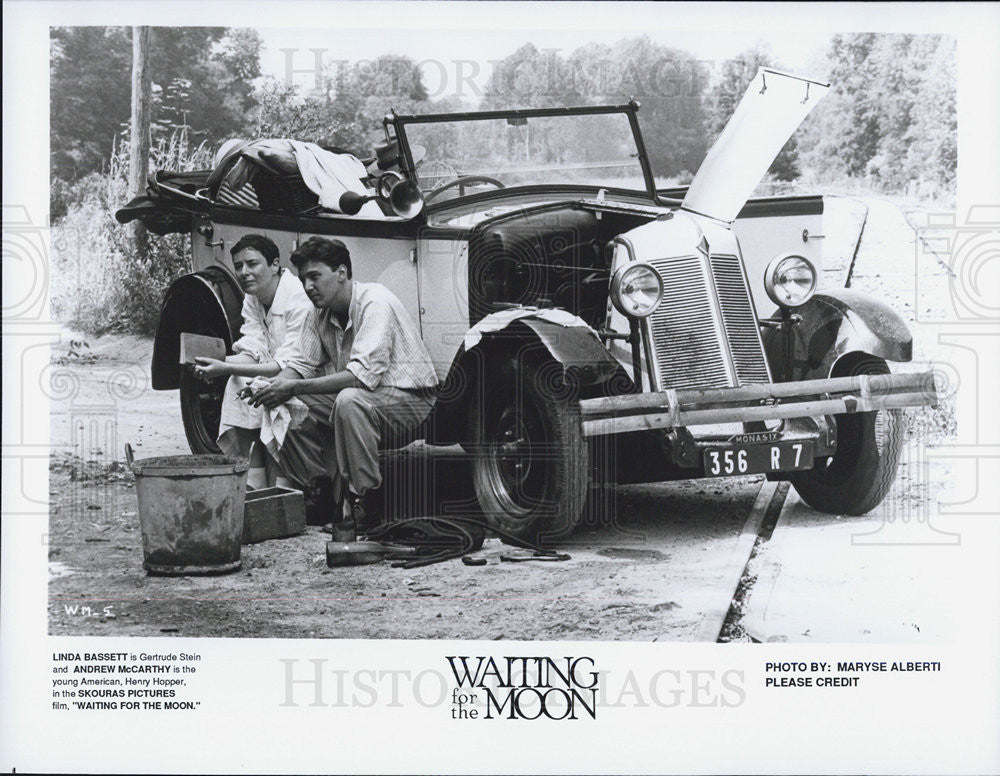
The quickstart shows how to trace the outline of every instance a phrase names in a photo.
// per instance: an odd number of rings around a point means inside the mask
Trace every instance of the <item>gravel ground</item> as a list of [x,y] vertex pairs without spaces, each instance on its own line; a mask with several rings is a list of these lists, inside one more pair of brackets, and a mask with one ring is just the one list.
[[[50,464],[50,548],[49,625],[51,634],[265,637],[667,640],[690,641],[696,637],[710,594],[726,571],[725,563],[761,482],[758,478],[621,487],[597,493],[605,518],[581,527],[563,549],[572,556],[568,562],[505,563],[498,558],[506,547],[493,537],[486,540],[487,567],[467,567],[457,560],[408,571],[385,564],[329,570],[325,562],[325,536],[316,527],[299,536],[244,546],[241,571],[223,577],[150,578],[142,569],[142,543],[133,478],[120,461],[124,442],[132,442],[138,458],[187,453],[175,392],[154,392],[147,387],[151,342],[133,337],[106,337],[84,346],[69,332],[53,353],[51,433],[55,451]],[[436,485],[444,498],[468,496],[468,477],[459,464],[444,462]],[[94,616],[82,616],[81,606],[89,607]]]
[[956,472],[945,462],[934,460],[934,449],[955,441],[958,430],[953,371],[948,367],[949,347],[938,335],[951,315],[951,274],[940,254],[930,250],[911,224],[926,219],[927,213],[878,199],[854,199],[867,210],[866,224],[855,260],[844,268],[843,283],[887,301],[903,318],[914,336],[914,360],[893,367],[894,371],[915,372],[934,368],[938,374],[939,406],[906,410],[907,434],[896,480],[884,502],[865,517],[822,516],[804,505],[792,491],[772,535],[760,540],[748,565],[727,626],[734,641],[755,639],[804,643],[827,642],[871,642],[900,643],[948,640],[955,632],[953,601],[973,586],[977,566],[964,551],[954,551],[958,524],[937,514],[936,502],[953,500],[944,495]]

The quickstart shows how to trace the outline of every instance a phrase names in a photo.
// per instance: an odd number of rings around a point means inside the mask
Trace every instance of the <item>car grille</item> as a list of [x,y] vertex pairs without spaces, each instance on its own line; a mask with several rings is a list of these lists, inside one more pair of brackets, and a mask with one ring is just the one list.
[[755,312],[750,300],[750,295],[742,265],[737,256],[712,256],[710,261],[735,369],[739,385],[771,382],[764,354]]
[[771,382],[745,277],[739,258],[734,256],[713,256],[709,262],[701,255],[649,261],[662,278],[664,286],[664,303],[648,320],[653,347],[653,360],[660,388],[711,388]]

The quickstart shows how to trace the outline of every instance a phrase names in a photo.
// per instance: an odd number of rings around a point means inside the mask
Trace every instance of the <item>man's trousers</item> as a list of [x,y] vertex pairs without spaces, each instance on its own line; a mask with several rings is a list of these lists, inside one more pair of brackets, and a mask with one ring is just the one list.
[[430,412],[435,398],[434,389],[408,390],[387,386],[381,386],[373,390],[362,388],[346,388],[335,394],[306,394],[298,397],[309,407],[309,416],[296,428],[289,430],[279,454],[279,465],[285,477],[304,489],[314,477],[326,475],[333,479],[335,499],[345,499],[348,488],[359,495],[379,486],[382,481],[377,451],[402,447],[414,440],[414,433]]

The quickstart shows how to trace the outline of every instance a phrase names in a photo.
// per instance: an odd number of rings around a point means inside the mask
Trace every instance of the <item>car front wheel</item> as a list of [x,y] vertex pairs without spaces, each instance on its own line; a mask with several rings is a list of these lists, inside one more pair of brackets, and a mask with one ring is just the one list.
[[225,379],[206,382],[198,378],[189,367],[183,367],[180,380],[180,403],[183,424],[188,443],[194,454],[213,454],[221,452],[216,440],[218,435],[221,413],[221,406],[226,383]]
[[545,545],[568,536],[579,522],[587,493],[589,467],[587,446],[575,401],[561,392],[517,373],[497,375],[471,404],[468,435],[473,456],[473,481],[477,498],[490,527],[519,541]]
[[[792,475],[791,481],[801,498],[814,509],[833,514],[861,515],[871,511],[883,501],[895,479],[904,439],[904,418],[901,410],[894,409],[834,416],[838,446],[833,457],[818,459],[813,469]],[[885,374],[889,371],[884,361],[874,359],[858,363],[844,374]]]

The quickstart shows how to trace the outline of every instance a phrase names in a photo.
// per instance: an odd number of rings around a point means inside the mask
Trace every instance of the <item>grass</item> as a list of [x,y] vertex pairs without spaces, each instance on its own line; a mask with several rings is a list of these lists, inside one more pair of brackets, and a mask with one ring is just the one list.
[[[87,334],[118,332],[152,334],[155,330],[163,295],[173,279],[191,270],[187,235],[150,236],[148,251],[144,254],[133,245],[131,229],[115,221],[114,212],[128,202],[128,154],[124,145],[117,145],[112,153],[106,173],[92,173],[69,187],[54,182],[53,187],[66,213],[52,225],[52,269],[51,302],[53,318]],[[204,146],[190,147],[185,133],[179,132],[155,144],[150,153],[152,169],[190,170],[211,167],[211,154]]]

